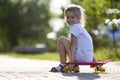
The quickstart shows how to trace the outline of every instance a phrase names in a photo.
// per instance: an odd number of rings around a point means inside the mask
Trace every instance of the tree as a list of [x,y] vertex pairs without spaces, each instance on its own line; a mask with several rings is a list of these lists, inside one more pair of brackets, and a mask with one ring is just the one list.
[[0,32],[0,47],[4,48],[6,49],[11,48],[17,45],[29,44],[33,44],[37,42],[45,42],[46,38],[46,35],[51,29],[48,22],[50,18],[49,5],[49,1],[43,0],[29,0],[25,2],[23,1],[25,0],[0,0]]

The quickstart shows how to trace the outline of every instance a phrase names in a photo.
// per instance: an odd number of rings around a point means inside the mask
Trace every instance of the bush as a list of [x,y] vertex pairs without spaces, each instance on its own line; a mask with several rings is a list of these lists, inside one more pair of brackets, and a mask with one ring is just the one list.
[[51,39],[47,40],[47,45],[48,49],[50,52],[54,52],[57,51],[57,44],[56,40],[52,40]]

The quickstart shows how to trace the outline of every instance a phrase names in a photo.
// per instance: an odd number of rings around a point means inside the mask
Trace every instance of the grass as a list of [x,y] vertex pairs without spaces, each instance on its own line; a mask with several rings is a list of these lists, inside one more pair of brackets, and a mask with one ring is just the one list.
[[[29,54],[24,54],[9,52],[11,53],[0,53],[0,55],[13,56],[11,57],[22,58],[36,59],[43,60],[55,60],[59,61],[59,56],[58,52],[47,52],[43,53]],[[120,49],[117,49],[117,54],[114,54],[116,53],[112,50],[107,48],[100,48],[96,50],[95,50],[94,54],[97,60],[100,61],[105,60],[116,61],[120,61],[120,52],[119,54],[120,50]]]
[[115,53],[114,49],[106,48],[100,48],[96,50],[95,50],[94,54],[95,52],[95,57],[96,57],[98,61],[105,60],[116,61],[120,61],[120,48],[117,48],[117,53]]
[[25,58],[34,59],[47,60],[57,60],[58,61],[59,60],[59,56],[57,52],[52,52],[54,53],[50,52],[40,53],[30,54],[26,53],[28,54],[19,53],[15,53],[11,52],[12,53],[0,53],[0,55],[11,56],[11,57],[20,58]]

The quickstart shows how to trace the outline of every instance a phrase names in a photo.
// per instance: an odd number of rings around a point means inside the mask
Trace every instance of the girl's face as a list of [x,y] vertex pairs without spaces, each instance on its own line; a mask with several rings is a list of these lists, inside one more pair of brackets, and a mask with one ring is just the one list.
[[73,11],[67,11],[65,15],[66,21],[67,24],[71,26],[72,25],[78,23],[80,23],[80,18],[77,17]]

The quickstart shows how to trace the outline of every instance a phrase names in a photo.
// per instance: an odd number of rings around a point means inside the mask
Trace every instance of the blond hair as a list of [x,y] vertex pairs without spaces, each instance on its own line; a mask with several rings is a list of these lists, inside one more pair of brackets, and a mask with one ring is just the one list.
[[69,11],[73,11],[75,14],[80,20],[80,23],[84,28],[85,24],[84,13],[84,9],[79,5],[72,4],[70,5],[65,9],[64,14],[65,16],[68,10]]

